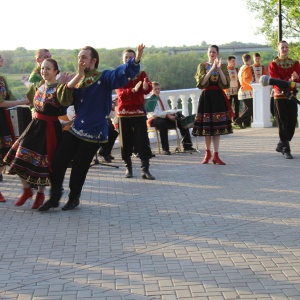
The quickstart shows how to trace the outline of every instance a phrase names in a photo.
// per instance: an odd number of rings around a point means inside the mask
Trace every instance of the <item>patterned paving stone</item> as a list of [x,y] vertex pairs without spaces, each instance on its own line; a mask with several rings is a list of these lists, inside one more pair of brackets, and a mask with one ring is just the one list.
[[[80,206],[72,211],[64,211],[60,208],[41,213],[31,209],[31,200],[20,207],[13,206],[14,200],[20,195],[21,185],[17,176],[5,175],[0,190],[8,201],[0,204],[0,299],[58,300],[63,299],[147,300],[220,299],[300,299],[300,216],[300,186],[298,182],[300,167],[300,141],[298,128],[291,144],[294,160],[287,160],[275,150],[278,139],[277,128],[251,129],[235,130],[234,134],[221,138],[220,156],[228,165],[201,164],[204,144],[203,140],[197,139],[202,153],[184,153],[167,156],[157,155],[151,161],[150,171],[156,177],[156,181],[146,181],[141,178],[140,159],[133,158],[134,177],[130,179],[123,178],[125,170],[120,159],[119,149],[113,149],[115,168],[99,165],[90,168],[83,191]],[[65,190],[61,206],[67,199],[69,169],[63,186]],[[171,146],[176,146],[173,140]]]

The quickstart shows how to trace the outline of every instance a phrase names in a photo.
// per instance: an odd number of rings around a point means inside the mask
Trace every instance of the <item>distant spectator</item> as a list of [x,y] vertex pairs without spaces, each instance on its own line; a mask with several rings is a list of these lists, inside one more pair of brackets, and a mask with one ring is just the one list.
[[236,57],[234,56],[228,56],[227,61],[227,67],[230,79],[230,86],[229,88],[224,90],[229,100],[232,107],[234,107],[234,115],[233,120],[234,120],[239,117],[240,102],[238,99],[238,91],[239,87],[238,74],[238,68],[236,68]]
[[255,53],[254,55],[253,53],[253,59],[254,63],[251,66],[253,81],[255,83],[259,83],[259,80],[262,75],[267,75],[267,68],[264,66],[260,64],[261,57],[259,53]]
[[244,103],[244,109],[241,115],[235,120],[235,124],[237,124],[240,128],[244,128],[248,125],[249,119],[251,119],[253,115],[253,93],[252,89],[251,84],[253,81],[253,79],[251,67],[251,56],[248,54],[244,54],[242,57],[244,65],[240,68],[238,75],[240,86],[238,93],[238,99]]

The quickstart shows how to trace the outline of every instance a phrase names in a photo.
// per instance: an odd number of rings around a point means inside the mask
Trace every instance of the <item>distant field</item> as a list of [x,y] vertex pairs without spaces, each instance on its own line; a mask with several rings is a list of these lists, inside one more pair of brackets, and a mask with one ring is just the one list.
[[[21,78],[23,74],[6,74],[4,75],[7,80],[9,87],[11,90],[14,96],[18,99],[22,98],[25,94],[27,90],[27,87],[21,82]],[[24,75],[28,75],[30,74],[26,74]]]

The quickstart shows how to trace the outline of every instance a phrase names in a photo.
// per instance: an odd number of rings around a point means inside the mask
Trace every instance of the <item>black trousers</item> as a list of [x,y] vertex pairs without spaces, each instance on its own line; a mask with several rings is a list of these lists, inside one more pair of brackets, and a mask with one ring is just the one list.
[[239,113],[240,101],[238,99],[238,95],[230,95],[230,99],[229,100],[232,108],[234,105],[234,107],[233,111],[235,115],[234,120],[238,118],[239,117]]
[[273,117],[275,117],[275,106],[274,102],[274,100],[275,102],[274,97],[270,97],[270,111]]
[[101,149],[99,150],[99,154],[101,154],[101,156],[108,156],[111,152],[113,148],[115,142],[119,134],[115,129],[110,119],[108,119],[108,126],[109,124],[108,131],[108,139],[107,143],[102,143],[101,145]]
[[96,153],[99,148],[99,144],[85,141],[76,137],[68,131],[64,131],[61,140],[55,153],[52,166],[53,170],[50,176],[51,182],[51,188],[57,190],[62,187],[66,171],[69,163],[73,160],[70,178],[69,183],[70,192],[74,195],[80,195],[91,163]]
[[[170,129],[174,129],[175,127],[175,122],[167,118],[154,118],[152,122],[151,121],[151,126],[157,128],[159,131],[162,148],[165,151],[169,151],[168,130]],[[191,138],[189,130],[182,127],[180,119],[177,119],[177,126],[180,131],[182,138],[182,143],[184,148],[190,148],[192,145]]]
[[239,123],[244,123],[245,126],[250,126],[251,122],[251,118],[253,117],[253,98],[248,98],[250,99],[245,99],[243,100],[244,104],[244,109],[240,116],[235,120]]
[[295,130],[297,119],[297,103],[287,98],[283,98],[285,99],[275,99],[274,103],[275,105],[275,115],[279,130],[279,136],[281,141],[291,141],[293,137]]
[[152,155],[147,129],[146,116],[140,116],[136,117],[123,117],[119,118],[120,141],[121,149],[121,154],[122,158],[125,162],[129,160],[133,153],[133,148],[138,153],[141,160],[147,160],[151,159]]

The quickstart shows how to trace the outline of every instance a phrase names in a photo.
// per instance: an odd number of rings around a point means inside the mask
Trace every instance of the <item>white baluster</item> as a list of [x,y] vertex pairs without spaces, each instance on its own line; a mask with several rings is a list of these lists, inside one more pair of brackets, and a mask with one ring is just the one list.
[[256,83],[251,84],[251,85],[253,89],[253,122],[250,127],[257,128],[272,127],[271,119],[270,106],[270,91],[271,87],[269,86],[262,86],[261,84],[257,83]]
[[189,95],[185,94],[181,94],[180,97],[180,98],[182,102],[182,113],[184,116],[188,116],[189,115],[188,106]]
[[202,92],[202,89],[198,89],[199,92],[192,93],[191,92],[190,97],[192,100],[192,114],[196,114],[198,109],[198,106],[199,98]]

